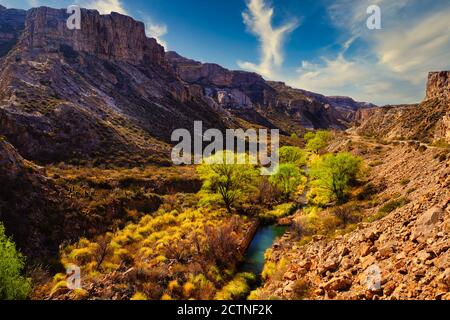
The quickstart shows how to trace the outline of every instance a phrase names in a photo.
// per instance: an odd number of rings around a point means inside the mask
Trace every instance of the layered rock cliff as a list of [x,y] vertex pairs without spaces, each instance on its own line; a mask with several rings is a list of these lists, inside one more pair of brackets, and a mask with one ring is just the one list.
[[164,64],[164,48],[153,39],[146,37],[144,24],[124,15],[113,12],[109,15],[99,15],[98,11],[82,9],[81,16],[81,30],[69,30],[66,26],[68,15],[65,10],[59,10],[43,7],[42,8],[32,9],[28,12],[24,33],[21,40],[30,49],[42,49],[49,53],[60,50],[61,47],[69,46],[75,51],[91,54],[99,58],[104,59],[128,62],[134,65],[148,63],[160,65]]
[[[43,7],[22,11],[1,7],[0,15],[0,134],[5,135],[25,158],[43,162],[70,161],[102,161],[141,163],[165,161],[170,153],[170,136],[175,129],[184,128],[192,130],[194,121],[202,121],[205,129],[213,127],[221,130],[243,126],[259,126],[281,129],[283,134],[300,133],[313,128],[346,128],[354,112],[351,107],[343,111],[339,109],[342,99],[337,100],[290,88],[283,84],[267,82],[258,74],[240,71],[231,71],[214,64],[204,64],[184,58],[174,53],[167,53],[154,39],[146,38],[144,25],[129,17],[119,14],[101,15],[95,10],[81,10],[81,30],[69,30],[66,25],[69,15],[66,11]],[[131,153],[135,157],[122,157]]]

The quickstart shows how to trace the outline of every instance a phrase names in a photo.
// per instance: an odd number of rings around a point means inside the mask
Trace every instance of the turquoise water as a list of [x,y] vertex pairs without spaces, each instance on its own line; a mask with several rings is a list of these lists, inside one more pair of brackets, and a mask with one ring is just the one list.
[[239,269],[239,272],[250,272],[254,274],[259,278],[262,272],[264,265],[264,254],[266,250],[272,247],[273,243],[277,238],[282,236],[286,231],[287,227],[283,226],[273,225],[267,225],[259,228],[252,241],[249,248],[246,253],[244,258],[244,262]]

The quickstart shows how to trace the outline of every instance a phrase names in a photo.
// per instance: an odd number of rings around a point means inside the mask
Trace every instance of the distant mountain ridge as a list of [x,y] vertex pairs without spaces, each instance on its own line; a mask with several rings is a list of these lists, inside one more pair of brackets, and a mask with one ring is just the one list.
[[418,140],[430,143],[441,141],[450,143],[450,71],[429,72],[425,100],[419,104],[415,105],[391,106],[376,108],[362,109],[358,110],[355,116],[356,124],[356,131],[358,134],[393,140]]
[[214,127],[220,129],[243,127],[256,127],[279,128],[284,135],[301,134],[307,129],[327,128],[344,129],[349,126],[357,108],[367,106],[356,102],[349,98],[332,98],[291,88],[281,83],[265,81],[259,74],[242,71],[231,71],[214,64],[204,64],[184,58],[173,52],[166,53],[156,40],[146,37],[144,24],[129,17],[116,13],[101,15],[95,10],[82,9],[82,30],[68,30],[66,24],[67,14],[64,9],[40,7],[28,11],[0,8],[0,135],[4,135],[25,158],[41,162],[106,159],[118,163],[164,162],[170,152],[170,136],[174,129],[183,128],[192,130],[194,120],[203,121],[205,129]]
[[183,57],[174,51],[165,53],[174,70],[186,82],[203,86],[207,96],[211,97],[220,107],[232,109],[245,110],[257,109],[268,118],[267,111],[274,110],[279,114],[287,114],[306,128],[334,128],[341,129],[346,126],[354,111],[360,108],[375,107],[373,104],[357,102],[349,97],[328,97],[315,93],[289,87],[284,82],[266,81],[259,74],[243,71],[231,71],[216,64],[204,63]]

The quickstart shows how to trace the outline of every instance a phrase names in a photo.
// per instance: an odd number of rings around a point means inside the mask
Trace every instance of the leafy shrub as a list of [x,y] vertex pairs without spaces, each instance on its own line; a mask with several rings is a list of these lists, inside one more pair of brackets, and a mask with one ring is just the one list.
[[272,250],[270,249],[266,251],[265,256],[265,262],[263,270],[261,275],[263,280],[265,281],[269,279],[280,280],[281,280],[286,270],[288,264],[288,260],[284,257],[282,258],[277,262],[271,261],[270,259],[272,254]]
[[345,227],[350,224],[354,224],[360,222],[361,220],[360,211],[359,213],[358,207],[351,205],[344,205],[342,206],[336,207],[332,210],[332,214],[337,217],[344,226]]
[[22,273],[24,267],[25,259],[21,253],[17,251],[14,243],[5,233],[5,229],[2,223],[0,223],[0,300],[17,300],[26,299],[31,289],[31,284],[30,280],[24,277]]
[[323,197],[329,201],[329,202],[334,200],[342,204],[347,198],[350,186],[354,185],[358,178],[362,173],[362,168],[363,160],[348,153],[340,153],[338,154],[329,154],[321,157],[312,163],[310,171],[311,183],[313,187],[310,199],[317,203],[314,198],[318,197],[321,202],[327,201],[319,198]]
[[136,292],[131,299],[132,300],[137,300],[135,301],[143,300],[147,300],[147,298],[145,294],[141,292]]
[[432,144],[434,147],[441,148],[450,149],[450,144],[446,141],[443,139],[441,139],[436,141]]
[[358,208],[352,204],[349,204],[325,210],[321,210],[316,207],[310,207],[305,209],[303,215],[295,219],[294,224],[294,230],[297,235],[302,238],[302,245],[308,243],[314,235],[334,236],[338,234],[342,234],[352,230],[352,227],[362,220]]
[[294,282],[293,287],[293,294],[296,300],[302,300],[307,299],[311,292],[311,283],[307,280],[303,279],[299,279]]
[[410,179],[403,179],[399,181],[400,185],[405,186],[409,184],[410,183]]
[[185,298],[190,298],[193,293],[195,289],[195,285],[194,284],[190,282],[186,282],[183,286],[183,294]]
[[206,257],[211,258],[215,265],[227,268],[233,266],[235,262],[240,260],[239,247],[240,241],[236,232],[237,230],[237,220],[233,219],[230,223],[217,227],[209,226],[205,227],[205,234],[206,238],[205,245],[205,249]]
[[371,197],[377,193],[378,193],[378,189],[373,183],[369,182],[370,183],[365,184],[359,192],[357,193],[356,198],[361,201],[370,199]]
[[261,275],[263,280],[267,280],[275,273],[276,269],[277,266],[275,262],[271,261],[267,261],[264,265],[264,267]]
[[379,160],[376,160],[369,163],[370,168],[371,167],[377,167],[383,164],[383,161]]
[[379,213],[386,214],[388,214],[397,209],[409,203],[409,199],[405,198],[401,198],[399,199],[393,200],[389,202],[384,205],[379,209]]
[[269,177],[265,176],[261,177],[260,182],[258,188],[258,193],[257,193],[255,201],[259,204],[269,207],[273,206],[281,197],[281,193],[279,189],[271,183],[270,182]]

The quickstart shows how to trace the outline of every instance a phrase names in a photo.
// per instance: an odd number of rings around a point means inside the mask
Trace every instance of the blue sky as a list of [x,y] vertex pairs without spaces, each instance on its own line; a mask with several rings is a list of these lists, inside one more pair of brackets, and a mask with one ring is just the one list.
[[[268,79],[284,81],[292,86],[330,95],[347,95],[359,100],[383,104],[414,103],[423,99],[428,71],[450,69],[450,0],[427,1],[419,0],[220,0],[74,0],[70,1],[50,0],[0,0],[0,4],[8,7],[25,8],[42,5],[61,8],[75,3],[107,13],[115,11],[130,15],[146,24],[148,34],[156,38],[169,50],[174,50],[184,56],[205,62],[214,62],[231,69],[240,69],[258,72]],[[375,4],[381,8],[382,30],[369,30],[366,25],[368,7]]]

